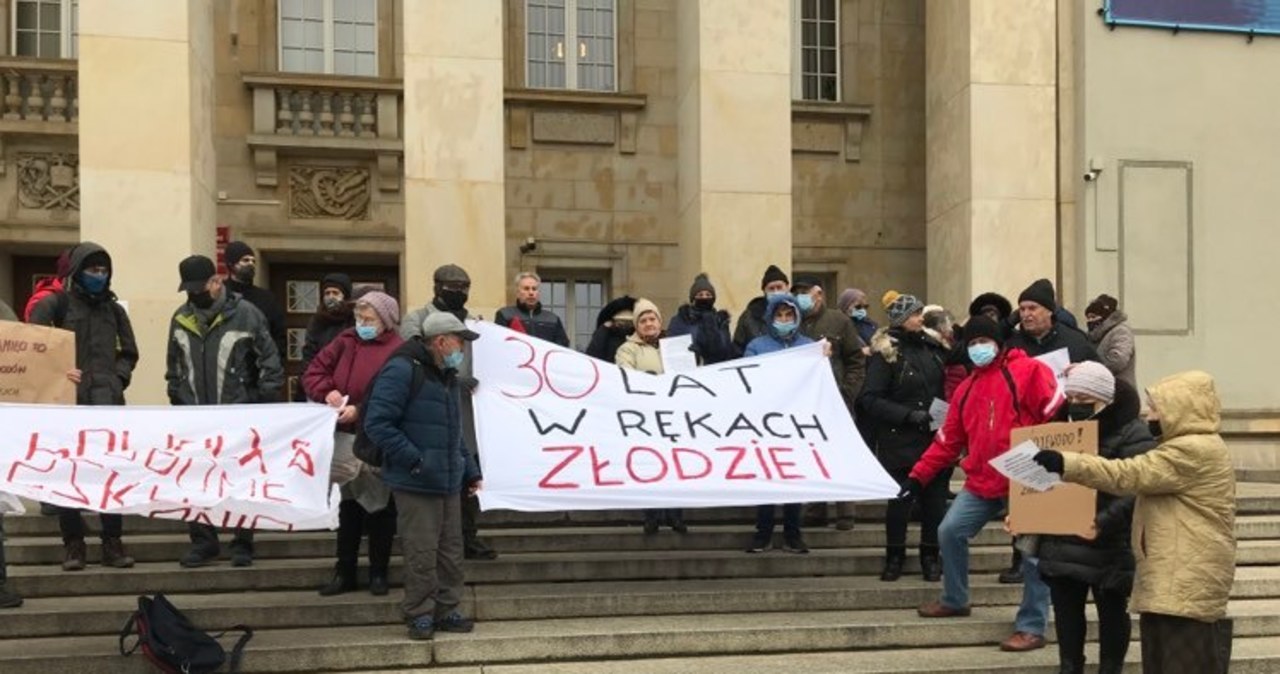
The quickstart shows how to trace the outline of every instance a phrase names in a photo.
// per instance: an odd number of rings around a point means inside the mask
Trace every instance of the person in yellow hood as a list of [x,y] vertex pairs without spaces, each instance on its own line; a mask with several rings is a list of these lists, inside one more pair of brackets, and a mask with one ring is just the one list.
[[1219,434],[1221,405],[1212,376],[1195,370],[1168,377],[1147,390],[1152,413],[1150,420],[1159,424],[1162,444],[1143,455],[1119,461],[1073,453],[1040,451],[1034,459],[1049,471],[1061,474],[1064,480],[1118,495],[1137,495],[1132,526],[1132,545],[1137,565],[1131,608],[1140,614],[1143,672],[1213,674],[1227,671],[1231,650],[1231,621],[1225,618],[1229,595],[1234,580],[1236,499],[1234,470],[1228,449]]

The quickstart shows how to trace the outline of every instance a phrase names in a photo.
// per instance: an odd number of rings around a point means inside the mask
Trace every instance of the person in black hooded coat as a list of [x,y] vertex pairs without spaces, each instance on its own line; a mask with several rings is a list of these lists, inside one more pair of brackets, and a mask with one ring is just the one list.
[[[308,322],[302,353],[302,363],[301,372],[305,372],[316,355],[346,329],[354,327],[353,296],[352,282],[348,274],[337,272],[328,274],[323,279],[321,285],[321,302]],[[300,384],[296,389],[294,398],[295,402],[305,402],[307,395]]]
[[629,296],[622,296],[612,300],[602,308],[597,317],[597,327],[585,352],[588,356],[614,364],[616,351],[623,345],[634,330],[634,318],[633,311],[637,299]]
[[[1099,491],[1096,498],[1095,535],[1091,540],[1074,536],[1040,536],[1038,548],[1040,573],[1050,588],[1058,638],[1060,673],[1069,674],[1083,673],[1087,596],[1092,592],[1099,616],[1100,674],[1122,672],[1131,632],[1127,603],[1133,587],[1135,560],[1129,539],[1135,497],[1113,495]],[[1099,456],[1110,459],[1131,458],[1154,448],[1157,444],[1140,415],[1139,393],[1125,381],[1116,380],[1101,363],[1087,362],[1071,366],[1067,372],[1064,387],[1071,405],[1064,406],[1069,418],[1075,420],[1093,419],[1098,422]]]

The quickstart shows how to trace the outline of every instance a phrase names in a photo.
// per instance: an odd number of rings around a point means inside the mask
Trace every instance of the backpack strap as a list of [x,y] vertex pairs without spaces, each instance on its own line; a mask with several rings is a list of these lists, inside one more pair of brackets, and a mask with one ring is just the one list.
[[53,327],[62,328],[65,324],[69,308],[69,297],[65,289],[54,293],[55,299],[55,303],[53,321]]
[[239,631],[243,632],[230,651],[228,664],[230,673],[235,674],[239,672],[244,649],[255,633],[252,628],[242,624],[238,624],[216,635],[213,635],[215,639],[220,639],[228,632],[235,631]]
[[133,645],[126,650],[125,643],[130,636],[135,634],[135,626],[138,620],[139,612],[133,612],[123,627],[119,635],[119,650],[121,655],[128,656],[134,653],[139,647],[143,639],[139,634]]
[[[1002,375],[1010,392],[1016,420],[1020,421],[1021,417],[1021,413],[1016,384],[1009,369],[1002,364],[1001,369]],[[965,406],[972,391],[972,384],[966,390],[964,395],[960,402],[959,409],[959,414],[963,417]]]

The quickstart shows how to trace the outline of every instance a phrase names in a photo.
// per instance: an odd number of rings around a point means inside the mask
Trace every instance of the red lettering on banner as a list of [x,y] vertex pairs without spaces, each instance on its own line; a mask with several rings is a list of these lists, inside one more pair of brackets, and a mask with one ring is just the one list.
[[[713,466],[712,460],[700,451],[694,449],[677,447],[672,449],[672,461],[675,466],[677,478],[682,481],[700,479],[704,478],[712,472]],[[696,456],[703,461],[703,471],[696,475],[691,475],[685,472],[684,466],[680,458],[682,453]]]
[[[637,446],[630,449],[627,455],[626,462],[626,468],[629,475],[633,481],[643,484],[648,484],[660,481],[668,474],[669,470],[667,463],[662,454],[651,448],[647,447]],[[641,477],[635,472],[634,465],[634,458],[637,453],[642,451],[647,452],[656,458],[661,467],[660,471],[653,477],[646,479]]]
[[292,442],[292,447],[294,451],[293,457],[288,465],[289,468],[297,468],[303,473],[309,476],[315,477],[315,466],[314,461],[310,453],[306,451],[310,446],[310,442],[300,439],[294,439]]
[[539,481],[538,486],[544,489],[576,489],[580,487],[579,483],[572,482],[552,483],[551,480],[557,475],[570,463],[579,457],[585,449],[581,446],[559,446],[555,447],[543,447],[542,452],[553,452],[566,451],[571,453],[566,458],[556,465]]
[[736,480],[748,480],[757,478],[756,474],[741,474],[737,472],[738,468],[746,454],[746,447],[718,447],[715,451],[724,452],[731,452],[736,453],[725,475],[725,479]]
[[811,444],[810,446],[812,454],[818,467],[822,474],[827,480],[831,480],[831,476],[828,471],[822,459],[820,454],[815,446]]
[[255,427],[250,429],[252,437],[251,444],[251,450],[247,453],[238,458],[239,466],[243,466],[256,459],[259,463],[259,472],[264,475],[268,473],[265,462],[263,449],[261,447],[261,436]]
[[590,446],[589,450],[592,466],[594,484],[597,486],[620,486],[624,484],[622,480],[601,480],[601,472],[610,465],[610,461],[601,461],[598,457],[595,446]]
[[[593,358],[583,359],[581,355],[573,352],[554,350],[549,350],[544,354],[542,364],[542,378],[549,390],[558,397],[567,400],[579,400],[591,394],[597,387],[600,381],[600,371]],[[552,355],[560,354],[575,355],[579,363],[584,360],[591,366],[593,376],[591,384],[582,393],[575,395],[570,395],[562,392],[555,387],[550,376],[550,360]]]
[[146,517],[153,518],[162,517],[166,515],[180,514],[178,518],[184,521],[190,521],[192,512],[192,508],[188,507],[186,508],[177,508],[149,511]]
[[258,525],[261,522],[267,521],[275,523],[280,528],[286,531],[294,531],[294,525],[265,515],[255,515],[252,520],[251,528],[256,529],[263,528]]
[[803,475],[785,473],[785,468],[793,468],[797,465],[791,461],[784,461],[779,459],[778,454],[780,452],[790,454],[793,450],[789,447],[769,447],[769,454],[773,464],[780,478],[785,480],[804,479]]
[[110,501],[114,501],[120,505],[124,505],[122,497],[134,488],[138,486],[138,483],[129,484],[121,489],[113,492],[112,489],[118,477],[120,477],[119,473],[113,470],[105,485],[99,507],[100,509],[105,510],[110,507]]
[[138,454],[136,450],[130,450],[130,431],[125,430],[120,433],[121,438],[119,456],[131,462],[136,462],[137,460]]
[[206,438],[204,441],[205,450],[211,454],[214,458],[218,458],[223,450],[224,440],[223,435],[219,435],[212,438]]
[[517,336],[509,336],[503,341],[510,342],[515,342],[523,345],[529,350],[529,358],[522,364],[516,366],[516,369],[521,369],[530,371],[537,379],[537,386],[530,392],[526,394],[518,395],[506,391],[502,391],[503,395],[513,399],[525,399],[534,397],[541,392],[545,385],[544,378],[537,368],[532,366],[537,357],[537,350],[531,343]]
[[[152,448],[143,464],[145,468],[161,476],[168,476],[181,460],[180,456],[158,449]],[[162,469],[157,469],[157,467],[152,465],[157,458],[172,460],[167,466]]]
[[[760,466],[767,480],[773,480],[773,476],[764,457],[763,449],[757,445],[754,449],[756,456],[759,461]],[[753,441],[754,443],[758,441]]]
[[262,496],[264,499],[281,503],[290,504],[293,502],[287,498],[271,495],[272,488],[278,488],[282,489],[286,486],[284,483],[264,481],[262,489]]
[[[82,460],[73,460],[69,462],[71,466],[70,487],[75,491],[74,495],[55,490],[51,491],[55,495],[61,496],[75,502],[80,505],[86,507],[90,505],[91,501],[87,494],[82,490],[78,484],[79,471]],[[102,465],[87,461],[83,461],[83,463],[102,469]]]
[[101,434],[105,435],[106,450],[99,452],[104,455],[109,455],[114,452],[116,444],[116,437],[114,432],[108,429],[84,429],[79,431],[76,456],[81,457],[85,456],[90,434]]

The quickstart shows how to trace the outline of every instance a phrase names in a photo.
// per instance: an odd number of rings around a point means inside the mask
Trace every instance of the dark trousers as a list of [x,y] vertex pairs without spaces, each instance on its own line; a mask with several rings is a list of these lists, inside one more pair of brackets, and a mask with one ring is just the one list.
[[336,538],[337,571],[345,577],[354,580],[358,564],[359,550],[362,538],[367,533],[369,540],[368,550],[370,577],[387,577],[396,527],[397,514],[393,500],[383,509],[375,513],[370,513],[354,499],[341,501],[339,511],[339,525]]
[[[926,485],[914,503],[919,505],[922,525],[921,536],[921,549],[937,554],[938,546],[938,528],[946,514],[949,482],[940,476]],[[913,501],[895,499],[888,502],[885,525],[887,550],[894,552],[905,551],[907,530]],[[908,478],[911,468],[888,469],[888,472],[895,482],[900,484]]]
[[477,522],[480,512],[478,497],[473,495],[471,496],[461,495],[461,527],[463,539],[468,547],[477,539],[478,533],[478,526]]
[[1209,623],[1183,617],[1143,612],[1140,617],[1143,674],[1226,674],[1229,670],[1232,647],[1232,622],[1229,618]]
[[670,524],[675,524],[683,521],[683,509],[643,509],[644,520]]
[[404,597],[401,607],[404,616],[410,620],[425,616],[443,618],[461,602],[464,579],[462,566],[464,554],[461,529],[462,498],[458,495],[428,495],[397,491],[393,493],[398,512],[398,523],[404,560]]
[[[785,536],[799,536],[801,532],[801,517],[804,504],[793,503],[783,505],[783,528]],[[772,535],[775,524],[775,505],[762,505],[757,507],[757,519],[756,528],[759,535]]]
[[[61,533],[64,543],[85,539],[85,527],[80,510],[75,508],[58,507],[59,524]],[[122,537],[123,519],[122,515],[101,513],[99,517],[101,524],[100,538],[104,540]]]
[[1085,660],[1084,651],[1087,627],[1086,604],[1091,590],[1096,604],[1099,622],[1100,664],[1114,666],[1123,663],[1128,649],[1131,636],[1131,620],[1127,609],[1128,595],[1122,592],[1103,589],[1068,577],[1044,577],[1045,582],[1049,586],[1057,635],[1060,664],[1076,667],[1073,671],[1082,671]]
[[[188,526],[190,539],[194,548],[201,550],[206,555],[213,556],[219,554],[220,548],[217,528],[211,525],[189,522]],[[232,551],[244,551],[252,555],[253,551],[253,529],[235,528],[234,537],[230,545]]]

